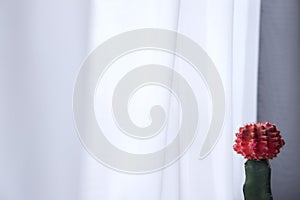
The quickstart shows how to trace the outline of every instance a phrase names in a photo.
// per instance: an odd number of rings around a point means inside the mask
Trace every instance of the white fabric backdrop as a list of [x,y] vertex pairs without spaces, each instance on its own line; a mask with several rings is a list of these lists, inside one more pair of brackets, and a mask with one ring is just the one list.
[[[0,1],[0,59],[0,131],[1,135],[0,146],[1,165],[0,170],[0,198],[11,200],[59,199],[110,200],[152,200],[156,199],[189,200],[203,199],[222,200],[242,199],[241,187],[243,182],[243,160],[234,154],[232,150],[233,133],[239,125],[256,120],[256,91],[259,15],[260,1],[235,1],[231,0],[221,1],[214,0],[150,1],[142,1],[134,0],[125,2],[120,0],[108,1],[104,0],[96,1],[49,1]],[[216,65],[223,80],[226,96],[226,120],[222,135],[213,152],[205,160],[198,160],[199,153],[203,140],[203,134],[199,136],[186,154],[175,164],[159,172],[142,175],[131,175],[114,171],[100,164],[85,151],[77,137],[73,122],[72,101],[73,86],[82,61],[95,47],[114,35],[134,29],[151,27],[174,30],[186,35],[195,41],[205,49]],[[125,140],[113,141],[115,145],[123,145],[129,151],[150,151],[162,142],[156,139],[146,150],[132,141],[124,145]],[[143,55],[138,55],[120,64],[144,63],[153,62],[154,52]],[[152,91],[148,91],[164,104],[169,97]],[[175,57],[175,69],[185,71],[185,69]],[[159,57],[159,62],[171,64],[170,58]],[[204,99],[202,103],[208,107],[209,103]],[[199,82],[200,91],[204,90]],[[111,136],[110,140],[118,140]],[[206,94],[200,92],[200,97]],[[139,123],[148,123],[143,120]]]

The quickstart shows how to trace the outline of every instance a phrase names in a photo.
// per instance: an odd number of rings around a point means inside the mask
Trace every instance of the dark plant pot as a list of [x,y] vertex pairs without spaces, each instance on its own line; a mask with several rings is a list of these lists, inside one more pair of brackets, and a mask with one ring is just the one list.
[[245,169],[246,179],[243,187],[244,197],[245,200],[273,200],[272,194],[271,191],[271,169],[268,160],[247,160],[245,164]]

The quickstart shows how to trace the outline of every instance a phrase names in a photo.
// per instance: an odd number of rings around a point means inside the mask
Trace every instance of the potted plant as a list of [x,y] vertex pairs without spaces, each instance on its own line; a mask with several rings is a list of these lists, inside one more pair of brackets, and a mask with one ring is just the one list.
[[236,135],[236,139],[233,148],[237,153],[243,155],[247,160],[245,163],[245,169],[246,179],[243,187],[243,191],[245,200],[273,200],[271,189],[271,170],[269,162],[269,159],[276,157],[279,152],[281,147],[283,147],[285,143],[281,136],[280,132],[275,125],[268,122],[261,122],[254,124],[248,124],[244,126],[239,128],[239,132]]

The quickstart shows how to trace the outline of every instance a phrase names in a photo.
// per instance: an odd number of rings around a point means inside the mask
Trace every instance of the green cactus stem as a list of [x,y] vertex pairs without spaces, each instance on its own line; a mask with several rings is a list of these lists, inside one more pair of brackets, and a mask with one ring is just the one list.
[[244,196],[245,200],[273,200],[272,194],[271,191],[271,169],[269,163],[267,159],[262,159],[264,160],[247,160],[245,164],[245,169],[246,179],[243,188]]

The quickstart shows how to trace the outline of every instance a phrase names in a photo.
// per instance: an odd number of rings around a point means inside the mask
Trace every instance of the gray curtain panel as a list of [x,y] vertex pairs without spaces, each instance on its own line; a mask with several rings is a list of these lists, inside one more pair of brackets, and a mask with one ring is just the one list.
[[258,121],[269,121],[275,123],[281,131],[286,143],[284,148],[279,156],[271,161],[272,169],[272,189],[275,200],[295,200],[300,199],[300,129],[299,131],[300,123],[300,0],[290,0],[286,1],[280,0],[262,0],[261,9],[260,51],[259,59],[258,102]]

